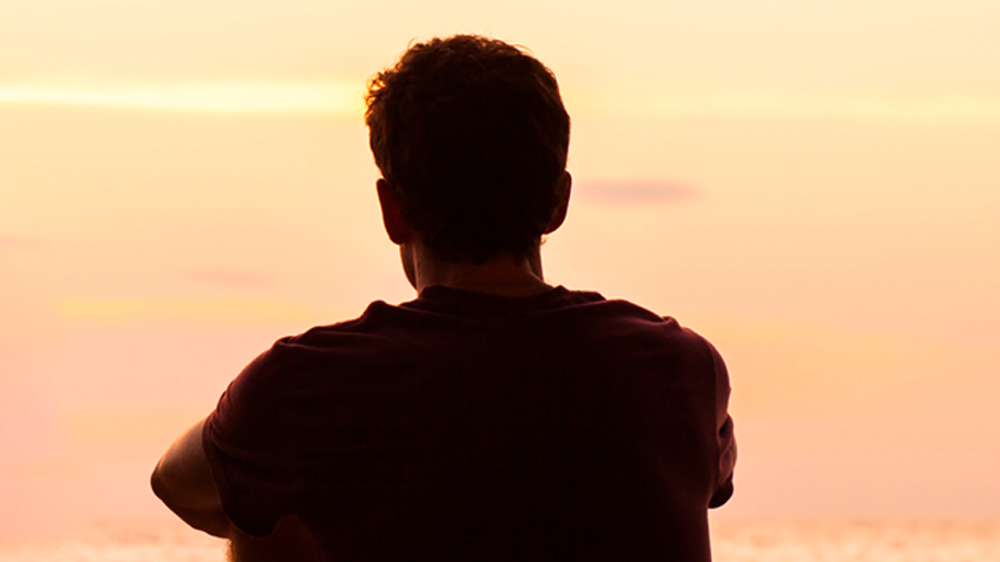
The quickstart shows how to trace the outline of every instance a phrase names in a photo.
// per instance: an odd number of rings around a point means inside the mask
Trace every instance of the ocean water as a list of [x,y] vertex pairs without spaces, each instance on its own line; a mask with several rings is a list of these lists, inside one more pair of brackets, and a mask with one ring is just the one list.
[[[714,561],[722,562],[1000,562],[1000,521],[770,521],[726,521],[715,524],[712,530]],[[225,542],[171,524],[146,522],[137,524],[109,523],[95,525],[73,538],[55,541],[27,540],[0,543],[0,562],[221,562],[227,559]]]
[[716,523],[712,529],[714,561],[722,562],[1000,562],[1000,521],[917,521],[749,521]]

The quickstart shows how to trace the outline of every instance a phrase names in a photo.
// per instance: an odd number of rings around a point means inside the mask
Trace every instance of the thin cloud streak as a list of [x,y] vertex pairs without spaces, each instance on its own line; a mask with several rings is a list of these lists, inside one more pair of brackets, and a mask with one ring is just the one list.
[[44,242],[40,239],[29,237],[20,236],[0,233],[0,249],[37,249],[43,246]]
[[264,276],[248,272],[235,270],[217,269],[205,269],[186,272],[185,277],[202,284],[233,288],[253,288],[267,286],[271,280]]
[[656,181],[624,181],[582,181],[574,183],[573,192],[573,197],[586,201],[606,204],[625,205],[644,205],[669,203],[693,199],[698,197],[698,192],[692,188],[679,183]]
[[351,116],[358,114],[363,110],[363,80],[349,82],[238,82],[124,85],[97,85],[85,86],[63,85],[12,85],[0,86],[0,105],[28,105],[90,107],[163,111],[234,114],[309,114]]
[[573,105],[590,112],[627,116],[706,116],[784,118],[843,118],[867,120],[906,122],[1000,122],[1000,97],[962,95],[926,97],[906,97],[815,94],[792,94],[773,92],[731,92],[722,94],[646,96],[633,93],[625,100],[612,93],[589,92],[578,95],[570,91],[566,96],[574,101]]
[[139,298],[97,299],[63,298],[57,301],[56,309],[60,316],[66,319],[93,322],[130,323],[143,320],[160,321],[176,321],[202,323],[211,322],[234,323],[290,321],[309,321],[324,317],[326,311],[299,303],[268,299],[206,298],[202,299],[184,298]]

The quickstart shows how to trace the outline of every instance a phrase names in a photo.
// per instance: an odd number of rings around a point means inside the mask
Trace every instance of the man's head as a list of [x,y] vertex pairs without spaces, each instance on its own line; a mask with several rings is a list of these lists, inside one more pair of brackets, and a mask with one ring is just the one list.
[[562,199],[569,138],[569,117],[563,107],[554,75],[535,58],[504,42],[477,36],[461,35],[412,45],[395,66],[374,76],[369,82],[366,117],[373,155],[409,226],[420,234],[423,243],[437,260],[455,263],[483,263],[503,253],[528,257],[537,249],[541,235],[550,231]]

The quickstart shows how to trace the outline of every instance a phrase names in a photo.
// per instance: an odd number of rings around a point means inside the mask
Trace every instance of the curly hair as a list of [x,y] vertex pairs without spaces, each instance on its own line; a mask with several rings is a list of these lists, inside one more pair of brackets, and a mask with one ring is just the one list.
[[566,167],[570,125],[553,72],[521,49],[501,41],[474,35],[458,35],[413,44],[394,66],[373,76],[368,83],[366,120],[374,159],[384,178],[390,183],[409,226],[421,234],[424,244],[436,259],[454,263],[484,263],[500,253],[528,255],[535,250],[560,201],[556,187]]

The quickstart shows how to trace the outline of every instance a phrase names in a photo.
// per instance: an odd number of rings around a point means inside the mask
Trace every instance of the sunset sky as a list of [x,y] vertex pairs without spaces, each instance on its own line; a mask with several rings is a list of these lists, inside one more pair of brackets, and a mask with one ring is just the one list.
[[570,160],[575,192],[568,221],[543,247],[547,281],[635,301],[695,329],[717,344],[730,366],[739,453],[734,500],[712,517],[1000,517],[1000,430],[995,422],[1000,385],[1000,8],[996,0],[825,1],[518,1],[486,4],[452,1],[7,0],[0,4],[0,537],[63,532],[94,519],[169,517],[148,490],[148,473],[171,439],[206,413],[241,367],[281,336],[356,316],[375,298],[397,303],[414,297],[380,224],[362,111],[365,80],[397,57],[411,40],[463,32],[486,33],[530,48],[558,76],[573,123]]

